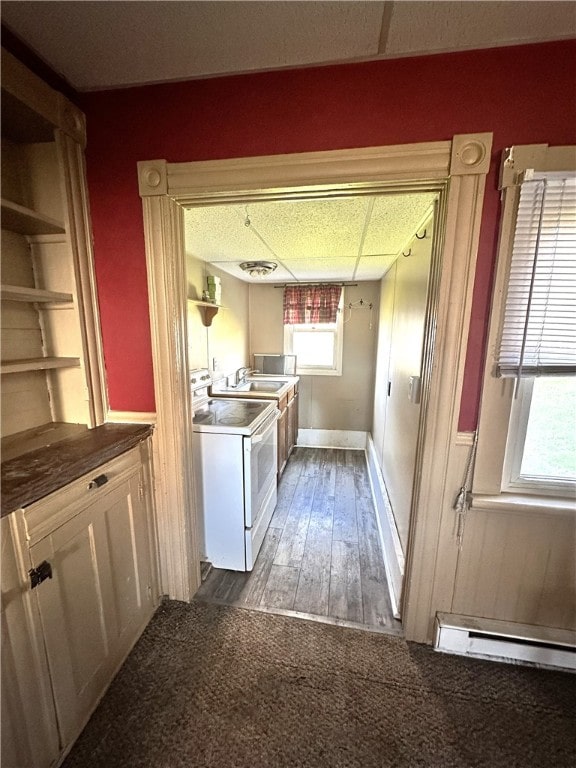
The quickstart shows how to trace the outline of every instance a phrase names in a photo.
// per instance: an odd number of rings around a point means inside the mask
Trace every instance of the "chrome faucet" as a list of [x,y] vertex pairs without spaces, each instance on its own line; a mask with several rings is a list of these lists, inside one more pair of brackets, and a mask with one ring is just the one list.
[[254,373],[258,373],[259,371],[255,369],[251,369],[248,365],[248,367],[242,367],[237,370],[235,375],[236,385],[237,387],[242,383],[244,383],[247,376]]

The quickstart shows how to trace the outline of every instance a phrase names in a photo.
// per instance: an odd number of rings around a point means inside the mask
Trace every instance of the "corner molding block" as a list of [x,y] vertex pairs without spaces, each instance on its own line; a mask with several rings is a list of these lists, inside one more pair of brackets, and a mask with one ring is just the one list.
[[168,187],[167,164],[166,160],[155,160],[151,161],[141,162],[137,163],[138,171],[139,193],[141,197],[166,195]]
[[458,175],[487,174],[489,169],[490,164],[492,141],[492,133],[479,133],[477,134],[469,134],[455,135],[453,139],[450,167],[450,176]]

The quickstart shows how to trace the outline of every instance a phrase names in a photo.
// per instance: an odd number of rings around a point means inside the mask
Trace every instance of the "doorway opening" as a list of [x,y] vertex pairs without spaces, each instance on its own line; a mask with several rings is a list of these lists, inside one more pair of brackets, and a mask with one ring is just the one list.
[[[255,353],[279,354],[283,352],[282,296],[284,280],[344,282],[343,319],[343,368],[338,376],[302,375],[299,383],[300,440],[285,475],[280,480],[278,506],[253,574],[214,570],[198,593],[202,598],[267,610],[288,611],[395,632],[400,630],[400,601],[409,530],[422,400],[426,400],[431,354],[424,355],[425,342],[435,317],[433,268],[441,261],[434,223],[442,190],[394,193],[254,201],[249,195],[240,203],[187,208],[184,213],[187,289],[189,300],[200,296],[209,274],[221,281],[224,310],[207,328],[194,301],[189,307],[187,344],[190,368],[211,368],[213,377],[229,377],[237,367],[253,363]],[[279,267],[269,278],[247,279],[240,266],[249,256],[274,258]],[[371,489],[382,482],[370,472],[384,476],[387,486],[378,505]],[[369,439],[373,461],[366,460]]]
[[[175,599],[190,600],[201,584],[192,472],[192,448],[189,431],[181,426],[189,423],[188,362],[185,340],[186,304],[184,249],[184,208],[199,205],[239,202],[250,196],[260,199],[308,195],[322,195],[444,189],[445,210],[438,213],[445,225],[438,234],[441,266],[431,298],[437,309],[434,333],[437,340],[426,400],[421,402],[426,415],[426,429],[420,429],[416,480],[414,489],[403,601],[403,623],[406,639],[431,643],[434,618],[457,565],[447,525],[452,503],[452,486],[446,481],[458,472],[463,451],[458,440],[458,422],[485,177],[489,169],[492,135],[484,133],[455,136],[451,141],[228,160],[170,164],[162,159],[138,163],[139,185],[143,205],[152,334],[157,421],[155,433],[156,499],[159,538],[161,579],[164,593]],[[424,356],[431,354],[431,345],[426,345]]]

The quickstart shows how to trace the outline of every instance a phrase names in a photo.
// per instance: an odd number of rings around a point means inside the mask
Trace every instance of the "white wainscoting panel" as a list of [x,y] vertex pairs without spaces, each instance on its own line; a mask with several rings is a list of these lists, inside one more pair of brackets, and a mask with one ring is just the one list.
[[576,521],[573,511],[553,508],[542,511],[527,504],[516,509],[483,509],[476,505],[476,499],[467,516],[461,551],[459,555],[451,612],[455,613],[538,626],[576,630],[576,563],[574,544],[576,540]]

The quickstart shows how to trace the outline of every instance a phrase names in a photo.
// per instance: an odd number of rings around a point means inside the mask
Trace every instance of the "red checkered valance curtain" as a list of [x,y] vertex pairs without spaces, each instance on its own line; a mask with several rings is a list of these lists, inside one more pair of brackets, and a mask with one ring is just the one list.
[[332,284],[322,284],[324,285],[290,286],[284,286],[284,325],[304,324],[335,323],[337,318],[337,312],[342,290],[341,286]]

